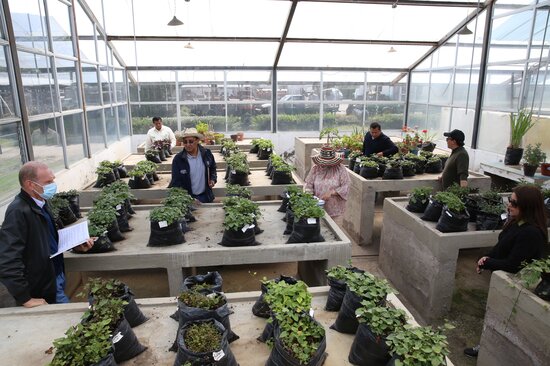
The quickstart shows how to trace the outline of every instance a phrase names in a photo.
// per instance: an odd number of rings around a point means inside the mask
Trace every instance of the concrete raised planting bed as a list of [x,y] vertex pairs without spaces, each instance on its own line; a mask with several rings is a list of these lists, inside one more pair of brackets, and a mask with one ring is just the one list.
[[[251,143],[252,139],[243,139],[242,141],[238,141],[236,142],[242,151],[247,152],[249,151],[252,146]],[[214,151],[219,152],[221,148],[221,145],[204,145],[203,143],[203,146],[209,149],[214,152]],[[144,154],[145,150],[145,142],[144,142],[137,147],[137,153],[140,154]],[[172,151],[178,153],[176,152],[182,151],[183,147],[184,146],[175,146],[172,150]],[[225,137],[229,138],[229,136]]]
[[[288,185],[271,185],[271,181],[266,174],[265,169],[259,168],[256,170],[251,170],[249,177],[250,185],[246,187],[251,190],[253,196],[279,196],[285,190]],[[150,204],[152,200],[159,201],[165,198],[171,178],[171,173],[158,173],[159,179],[151,188],[145,189],[131,189],[131,193],[135,196],[138,201],[143,200],[147,200]],[[92,205],[94,199],[96,199],[101,191],[101,188],[94,188],[92,183],[80,192],[80,203],[82,207],[87,207]],[[213,188],[214,197],[224,197],[226,194],[226,184],[224,180],[225,170],[218,170],[218,180],[216,184]],[[303,186],[303,182],[293,172],[293,178],[298,186]],[[127,182],[129,178],[122,179]]]
[[499,231],[475,231],[475,223],[469,223],[469,232],[443,233],[435,228],[437,223],[420,220],[421,214],[413,213],[406,210],[408,198],[401,198],[387,198],[384,202],[384,219],[380,244],[379,261],[380,268],[400,294],[404,296],[425,321],[430,322],[439,319],[449,311],[451,305],[454,286],[456,266],[458,255],[460,249],[471,248],[492,247],[497,243]]
[[[372,241],[372,234],[374,222],[376,193],[378,192],[399,191],[411,191],[413,188],[426,186],[434,188],[437,192],[442,189],[437,177],[441,174],[423,174],[396,180],[391,180],[379,178],[375,179],[366,179],[351,171],[348,172],[351,180],[350,191],[343,220],[344,227],[351,237],[361,245],[369,245]],[[479,173],[469,171],[468,187],[477,188],[481,191],[485,191],[490,189],[491,182],[490,178]],[[384,210],[384,221],[386,215]]]
[[[141,154],[131,154],[122,160],[123,163],[129,170],[134,168],[135,164],[142,160],[146,160],[145,155]],[[268,160],[259,160],[256,154],[252,154],[247,152],[248,165],[252,168],[263,168],[267,167]],[[172,162],[175,154],[171,156],[166,158],[167,160],[157,165],[157,171],[162,172],[171,172]],[[212,152],[218,169],[226,169],[226,163],[222,156],[219,152]]]
[[285,215],[277,211],[281,201],[268,201],[259,203],[262,214],[258,224],[265,231],[255,237],[260,246],[227,248],[219,245],[223,232],[223,210],[220,204],[203,204],[193,213],[197,221],[189,224],[193,231],[185,233],[186,243],[165,247],[147,247],[150,232],[149,211],[154,206],[134,206],[137,213],[130,221],[130,225],[135,230],[124,234],[125,240],[115,243],[116,251],[99,254],[83,254],[65,253],[65,267],[67,271],[77,272],[84,271],[104,271],[130,269],[163,268],[167,270],[170,294],[176,296],[183,279],[182,267],[188,270],[197,267],[223,265],[238,265],[242,264],[298,262],[298,274],[308,285],[324,285],[326,277],[323,270],[339,264],[346,264],[351,257],[351,242],[327,214],[321,221],[321,232],[326,242],[285,244],[289,236],[282,235],[287,224],[280,219]]
[[295,137],[295,162],[296,172],[300,178],[305,179],[311,168],[312,164],[311,158],[313,149],[318,148],[325,144],[326,144],[326,139],[311,138],[301,137]]
[[514,282],[511,274],[501,271],[496,271],[492,273],[490,285],[478,359],[477,365],[486,365],[512,366],[521,365],[550,365],[550,303],[541,299],[529,290]]
[[[0,354],[0,364],[24,366],[44,365],[51,361],[54,355],[43,352],[50,348],[54,339],[62,337],[67,329],[78,322],[83,313],[87,308],[87,302],[58,305],[46,305],[31,309],[17,308],[0,309],[4,337],[3,350]],[[148,347],[146,351],[139,355],[131,361],[123,364],[142,365],[172,366],[177,354],[167,351],[176,336],[178,323],[169,317],[176,308],[176,300],[172,298],[153,298],[151,299],[136,299],[141,310],[149,318],[147,322],[133,329],[141,344]],[[256,340],[264,328],[266,320],[253,315],[251,310],[260,293],[260,291],[226,294],[230,308],[235,312],[230,316],[231,328],[241,338],[230,344],[231,350],[240,366],[253,366],[264,365],[271,351],[267,345]],[[323,365],[345,366],[351,365],[348,361],[348,354],[354,339],[353,335],[339,333],[329,328],[334,322],[339,313],[323,311],[329,287],[308,288],[313,297],[312,303],[315,318],[324,328],[326,333],[328,358]],[[395,307],[408,311],[394,295],[388,295],[388,302]],[[417,324],[411,315],[410,323]],[[452,366],[449,360],[447,366]]]

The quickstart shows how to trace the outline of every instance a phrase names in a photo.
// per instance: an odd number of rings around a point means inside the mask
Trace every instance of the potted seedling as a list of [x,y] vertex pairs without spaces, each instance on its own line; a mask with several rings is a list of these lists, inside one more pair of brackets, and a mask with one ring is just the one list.
[[414,173],[417,174],[423,174],[425,171],[427,159],[422,155],[417,155],[409,153],[404,156],[405,159],[414,163]]
[[502,202],[494,203],[486,200],[482,200],[479,205],[478,210],[476,214],[476,230],[497,230],[501,229],[507,216],[506,213],[506,208]]
[[95,224],[90,222],[88,225],[88,232],[90,237],[98,237],[94,242],[94,244],[88,251],[84,252],[78,252],[73,250],[73,252],[81,254],[90,254],[103,253],[115,250],[114,246],[107,234],[107,227]]
[[435,155],[430,156],[432,157],[427,158],[425,169],[425,173],[434,174],[438,174],[442,172],[443,168],[442,160],[437,156]]
[[532,287],[540,280],[534,291],[537,296],[546,301],[550,301],[550,256],[546,256],[545,258],[534,260],[522,269],[519,274],[521,280],[526,287]]
[[273,170],[271,174],[272,180],[271,185],[289,184],[293,183],[292,173],[295,169],[293,166],[281,160],[273,164]]
[[107,235],[112,242],[120,241],[125,239],[118,227],[116,209],[113,207],[102,206],[104,207],[93,207],[88,213],[87,217],[90,223],[95,225],[98,227],[103,227],[107,228]]
[[369,273],[352,273],[347,276],[347,289],[337,319],[331,328],[341,333],[355,334],[359,323],[355,311],[362,306],[362,301],[367,301],[371,303],[371,307],[384,305],[387,294],[394,292],[386,280],[381,279]]
[[415,169],[416,165],[415,162],[408,160],[401,160],[401,165],[403,173],[403,177],[410,177],[415,175]]
[[295,198],[291,197],[291,204],[294,217],[292,231],[287,243],[300,243],[323,242],[326,241],[321,234],[321,218],[324,217],[325,213],[324,209],[320,207],[318,201],[309,194],[300,195]]
[[137,168],[144,172],[147,177],[151,183],[152,184],[154,184],[154,181],[158,181],[159,179],[158,175],[156,173],[157,165],[150,161],[144,160],[143,161],[139,161],[136,165],[136,169]]
[[393,356],[392,361],[388,362],[388,366],[400,365],[405,366],[415,366],[426,365],[435,366],[446,365],[446,357],[449,353],[446,335],[442,334],[442,329],[433,330],[431,327],[414,327],[406,324],[403,328],[397,329],[387,337],[387,343]]
[[80,218],[82,217],[80,209],[79,196],[79,192],[73,189],[71,190],[62,192],[58,192],[55,196],[59,196],[59,197],[67,199],[69,202],[70,207],[74,214],[76,218]]
[[352,171],[354,170],[355,164],[360,162],[360,156],[362,156],[362,151],[351,151],[348,157],[349,159],[349,163],[348,168]]
[[239,196],[239,197],[251,199],[252,195],[252,191],[248,188],[238,185],[231,184],[227,184],[226,187],[226,196]]
[[423,213],[428,205],[430,196],[433,190],[431,187],[415,187],[412,191],[409,197],[409,201],[406,209],[411,212],[419,213]]
[[248,178],[249,173],[250,175],[250,170],[246,155],[245,153],[239,152],[238,153],[234,153],[230,156],[226,158],[228,166],[229,174],[229,178],[228,183],[233,184],[237,184],[242,186],[246,186],[250,184]]
[[402,161],[398,159],[395,158],[391,158],[386,164],[386,168],[383,175],[383,179],[403,179]]
[[259,143],[258,159],[261,160],[267,160],[272,153],[273,153],[274,145],[272,141],[267,139],[262,139]]
[[154,208],[150,213],[150,224],[151,230],[147,246],[166,246],[180,244],[185,242],[184,236],[179,222],[183,219],[184,215],[178,207],[169,206],[168,206]]
[[107,366],[116,366],[113,354],[113,345],[111,339],[111,333],[108,324],[108,320],[103,322],[98,322],[79,324],[70,327],[65,333],[65,337],[56,339],[53,342],[55,354],[49,366],[64,366],[68,365],[77,366],[92,366],[96,365]]
[[259,143],[261,139],[259,138],[255,139],[252,139],[251,142],[251,148],[249,151],[249,153],[257,154],[259,150]]
[[[168,160],[166,159],[165,148],[165,144],[163,140],[159,139],[160,140],[154,140],[152,144],[154,150],[157,151],[158,157],[159,158],[161,162]],[[155,162],[156,164],[156,161],[152,161]]]
[[124,200],[124,206],[125,204],[128,219],[136,212],[132,208],[131,204],[131,200],[135,199],[135,196],[130,192],[130,188],[127,184],[122,181],[118,181],[113,183],[108,186],[104,187],[102,191],[106,193],[112,193]]
[[345,267],[345,266],[338,265],[326,270],[328,283],[330,287],[329,292],[327,296],[327,301],[325,306],[325,310],[330,311],[339,311],[347,288],[347,279],[350,274],[355,272],[359,273],[363,273],[364,271],[352,266]]
[[77,221],[77,219],[70,207],[70,204],[68,200],[57,195],[56,195],[47,201],[56,222],[62,227],[69,225]]
[[396,330],[401,329],[406,323],[406,315],[403,310],[384,306],[380,307],[372,307],[372,303],[364,300],[356,311],[356,315],[359,321],[359,325],[347,359],[353,364],[360,365],[385,366],[391,358],[388,347],[386,343],[386,338]]
[[192,321],[182,326],[178,331],[176,342],[177,344],[177,356],[174,365],[180,365],[184,366],[189,365],[217,365],[236,366],[238,365],[232,352],[228,344],[227,335],[227,331],[221,323],[213,319]]
[[159,151],[155,149],[150,149],[145,152],[146,159],[149,161],[159,164],[162,162],[159,156]]
[[114,208],[116,211],[116,219],[118,227],[121,232],[128,232],[134,230],[129,225],[128,220],[128,216],[125,203],[125,199],[122,195],[118,195],[114,193],[106,192],[102,191],[98,199],[94,201],[94,207],[104,209]]
[[532,120],[532,112],[528,112],[525,110],[519,110],[516,114],[512,113],[510,115],[510,142],[507,148],[504,161],[504,165],[518,165],[521,160],[523,153],[522,144],[522,140],[525,134],[534,126],[534,122]]
[[378,168],[379,164],[376,162],[367,158],[365,158],[360,161],[358,165],[360,167],[360,171],[359,172],[360,176],[366,179],[374,179],[378,177]]
[[542,151],[541,147],[541,143],[536,143],[535,146],[528,144],[525,150],[523,157],[524,162],[523,166],[524,176],[534,176],[537,170],[541,163],[545,161],[547,155]]
[[249,246],[260,245],[255,241],[257,218],[260,213],[258,205],[250,200],[238,197],[229,197],[224,200],[224,211],[225,213],[223,225],[224,229],[222,240],[219,244],[223,246],[227,246],[231,247],[238,246]]
[[151,183],[147,177],[144,171],[136,167],[129,172],[129,176],[130,178],[128,182],[129,187],[133,189],[144,189],[151,188]]
[[441,192],[441,194],[438,193],[438,200],[444,205],[440,217],[436,226],[436,229],[442,232],[459,232],[468,230],[469,214],[465,207],[464,202],[456,195],[450,192]]
[[109,184],[113,183],[116,179],[112,168],[108,166],[103,165],[99,165],[96,169],[95,173],[97,174],[97,178],[96,183],[94,186],[96,188],[100,188]]

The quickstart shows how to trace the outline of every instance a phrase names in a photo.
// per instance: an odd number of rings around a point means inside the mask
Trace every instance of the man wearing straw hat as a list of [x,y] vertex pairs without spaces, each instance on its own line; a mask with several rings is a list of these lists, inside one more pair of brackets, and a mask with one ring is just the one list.
[[179,187],[185,189],[197,200],[203,203],[208,203],[214,201],[214,196],[212,188],[216,183],[217,179],[216,166],[215,160],[211,151],[199,145],[199,141],[204,137],[194,128],[188,128],[184,131],[183,138],[184,149],[175,156],[172,163],[172,175],[169,187]]

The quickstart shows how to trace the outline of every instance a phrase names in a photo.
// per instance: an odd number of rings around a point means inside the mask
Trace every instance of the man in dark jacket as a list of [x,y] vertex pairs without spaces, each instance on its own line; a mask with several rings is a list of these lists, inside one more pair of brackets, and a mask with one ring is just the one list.
[[[63,290],[65,283],[63,257],[61,253],[50,260],[50,256],[58,251],[58,235],[53,217],[46,200],[51,198],[56,192],[57,187],[54,181],[55,177],[52,171],[43,163],[32,161],[23,165],[19,172],[19,180],[21,191],[7,209],[4,221],[0,230],[0,280],[15,299],[17,304],[27,307],[33,307],[49,303],[69,302]],[[89,239],[86,243],[75,248],[79,251],[86,251],[93,246],[93,240]]]
[[190,195],[202,203],[208,203],[214,201],[214,195],[211,188],[216,184],[217,179],[216,164],[213,155],[210,150],[199,145],[199,140],[204,137],[194,128],[189,128],[184,131],[183,138],[184,150],[177,154],[174,158],[172,164],[172,175],[169,187],[179,187],[188,191]]
[[376,122],[372,122],[370,126],[369,132],[365,134],[363,145],[363,153],[365,156],[369,156],[373,154],[377,154],[379,156],[390,156],[398,152],[398,149],[388,136],[382,133],[380,124]]

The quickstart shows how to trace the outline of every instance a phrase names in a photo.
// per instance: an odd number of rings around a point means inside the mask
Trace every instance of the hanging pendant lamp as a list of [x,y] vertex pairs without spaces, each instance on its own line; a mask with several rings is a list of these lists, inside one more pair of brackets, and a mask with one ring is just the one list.
[[473,33],[467,26],[467,25],[463,27],[458,33],[458,34],[463,35],[471,35]]
[[174,15],[172,19],[166,24],[169,26],[177,26],[185,24],[177,18],[176,15],[176,0],[174,0]]

